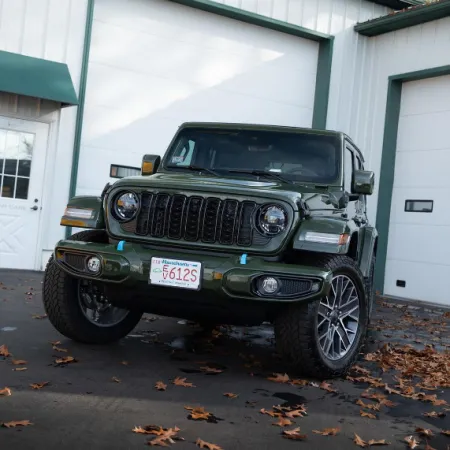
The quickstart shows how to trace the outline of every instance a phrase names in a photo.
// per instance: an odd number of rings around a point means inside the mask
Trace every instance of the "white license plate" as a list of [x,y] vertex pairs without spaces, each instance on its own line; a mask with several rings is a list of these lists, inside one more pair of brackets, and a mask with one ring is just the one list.
[[168,258],[152,257],[151,261],[149,278],[151,284],[188,289],[197,290],[200,288],[201,274],[201,263],[189,261],[170,259]]

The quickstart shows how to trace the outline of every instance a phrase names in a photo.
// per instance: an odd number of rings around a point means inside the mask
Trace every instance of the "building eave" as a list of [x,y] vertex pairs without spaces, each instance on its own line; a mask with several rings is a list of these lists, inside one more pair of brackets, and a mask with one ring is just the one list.
[[424,1],[422,0],[369,0],[373,3],[388,7],[395,10],[399,10],[413,5],[420,5],[424,3]]
[[386,33],[421,24],[450,16],[450,0],[442,0],[436,3],[425,5],[414,6],[407,9],[365,22],[356,24],[354,28],[359,34],[370,37],[377,36]]

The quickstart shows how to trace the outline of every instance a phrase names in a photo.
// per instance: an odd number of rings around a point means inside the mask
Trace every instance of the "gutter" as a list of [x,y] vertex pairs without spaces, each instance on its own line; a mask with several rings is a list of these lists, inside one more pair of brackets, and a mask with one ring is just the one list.
[[[69,190],[69,200],[76,195],[76,191],[80,153],[84,111],[88,73],[89,58],[93,24],[95,0],[88,0],[83,51],[80,82],[79,88],[78,99],[79,102],[77,110],[74,141],[71,172]],[[65,233],[66,239],[72,234],[72,227],[66,227]]]
[[415,6],[375,19],[365,22],[356,24],[354,30],[360,34],[366,36],[371,37],[417,25],[436,20],[450,16],[450,0],[442,0],[432,4]]

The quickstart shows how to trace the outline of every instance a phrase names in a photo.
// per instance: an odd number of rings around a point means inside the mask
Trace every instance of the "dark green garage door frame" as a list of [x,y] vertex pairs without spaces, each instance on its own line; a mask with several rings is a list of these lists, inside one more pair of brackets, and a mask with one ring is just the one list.
[[[319,43],[319,50],[316,80],[312,127],[319,129],[326,129],[333,48],[334,37],[332,36],[249,12],[207,0],[169,0],[175,3],[232,19],[306,39],[314,41]],[[69,194],[69,199],[75,196],[77,183],[83,121],[86,87],[88,76],[88,68],[94,13],[94,0],[88,0],[84,47],[79,94],[79,103],[77,115]],[[66,238],[71,234],[71,227],[66,227]],[[301,82],[299,74],[299,83]]]
[[446,65],[433,68],[390,76],[388,79],[388,88],[385,119],[379,187],[377,213],[376,224],[379,234],[377,252],[377,261],[375,273],[375,288],[383,294],[384,286],[390,219],[395,168],[396,153],[398,130],[403,83],[407,82],[439,77],[446,75],[450,75],[450,65]]

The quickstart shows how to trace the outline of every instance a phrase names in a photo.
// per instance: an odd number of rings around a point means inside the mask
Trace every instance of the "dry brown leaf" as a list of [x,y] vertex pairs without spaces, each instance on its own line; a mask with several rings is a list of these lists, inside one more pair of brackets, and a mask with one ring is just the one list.
[[47,314],[42,315],[34,314],[32,316],[33,319],[43,319],[47,318]]
[[224,393],[223,395],[229,398],[234,399],[238,397],[239,396],[238,394],[230,393]]
[[49,384],[49,382],[44,382],[40,383],[34,383],[30,384],[30,387],[33,389],[41,389]]
[[157,381],[155,385],[155,387],[156,389],[161,391],[165,391],[167,387],[167,384],[166,384],[161,381]]
[[1,345],[0,348],[0,356],[7,357],[11,356],[6,345]]
[[261,414],[265,414],[270,416],[273,417],[281,417],[283,414],[280,412],[273,411],[269,411],[263,408],[260,411]]
[[419,434],[423,436],[430,437],[432,437],[434,435],[431,429],[425,429],[420,427],[416,427],[416,429],[415,431]]
[[441,430],[441,434],[448,436],[450,436],[450,430]]
[[394,389],[389,387],[388,384],[384,384],[384,387],[387,393],[388,392],[390,394],[396,394],[400,395],[402,394],[401,391]]
[[204,407],[197,407],[193,408],[184,406],[185,409],[190,411],[190,413],[189,417],[195,420],[206,420],[208,419],[213,415],[205,410]]
[[68,357],[64,357],[56,359],[55,362],[57,364],[66,364],[74,362],[76,362],[75,358],[71,356],[66,356]]
[[300,379],[292,379],[290,382],[291,385],[304,386],[306,386],[310,383],[306,380]]
[[290,411],[285,412],[285,416],[290,418],[303,417],[307,414],[305,409],[303,408],[299,409],[297,409]]
[[354,434],[354,438],[353,442],[358,446],[363,447],[363,448],[368,446],[368,443],[363,440],[360,436],[355,433]]
[[357,405],[376,411],[380,411],[381,403],[377,404],[368,404],[364,403],[361,399],[358,399],[356,403]]
[[34,424],[29,421],[30,420],[24,420],[20,421],[14,421],[2,423],[2,426],[8,428],[14,428],[18,426],[29,426]]
[[376,415],[366,412],[362,410],[360,410],[360,415],[363,417],[367,417],[371,419],[375,419],[377,418]]
[[364,356],[364,359],[367,361],[377,361],[379,360],[379,356],[375,353],[369,353]]
[[52,346],[56,346],[61,344],[61,341],[50,341],[50,343]]
[[372,439],[368,441],[368,445],[371,446],[389,445],[389,444],[385,439],[381,440],[376,440]]
[[185,378],[176,377],[173,382],[174,385],[186,387],[197,387],[191,383],[184,381],[187,379]]
[[204,372],[209,373],[222,373],[223,371],[223,370],[207,366],[203,366],[199,368]]
[[355,365],[350,369],[352,370],[363,375],[371,376],[370,375],[371,372],[367,369],[361,367],[357,365]]
[[13,365],[23,365],[27,364],[27,361],[23,360],[18,360],[12,359],[11,361]]
[[25,367],[21,367],[13,369],[15,371],[24,371],[28,369]]
[[432,411],[423,414],[424,416],[432,418],[445,417],[445,413],[441,412]]
[[414,449],[415,448],[419,445],[420,441],[418,441],[412,436],[409,436],[404,438],[404,440],[407,442],[410,449]]
[[340,428],[326,428],[322,430],[313,430],[313,433],[318,434],[325,436],[333,436],[337,435],[340,431]]
[[277,422],[271,424],[273,425],[283,427],[292,425],[294,423],[290,420],[282,417],[279,417]]
[[283,430],[282,434],[284,438],[295,440],[303,440],[307,438],[307,435],[301,434],[300,433],[300,428],[298,427],[291,430]]
[[267,379],[271,381],[281,383],[285,383],[289,382],[290,378],[289,377],[286,373],[284,375],[279,373],[276,373],[272,374],[276,376],[272,377],[268,377]]
[[202,440],[203,439],[198,438],[195,444],[201,448],[206,448],[210,450],[223,450],[222,447],[218,446],[218,445],[207,442]]
[[148,425],[143,427],[139,426],[135,426],[132,430],[134,433],[141,434],[150,434],[160,436],[165,434],[166,430],[160,426],[152,425]]
[[330,384],[323,381],[320,385],[319,387],[322,389],[327,391],[331,393],[336,393],[337,391],[337,390],[333,388]]
[[382,399],[380,400],[379,401],[380,405],[384,405],[391,408],[397,406],[397,403],[395,403],[387,399]]
[[118,378],[114,376],[112,377],[112,381],[113,381],[117,383],[121,383],[121,380]]
[[51,348],[53,348],[53,350],[60,352],[62,352],[67,353],[68,351],[67,349],[58,347],[55,345]]
[[6,387],[2,389],[0,389],[0,396],[11,396],[12,394],[10,388]]

